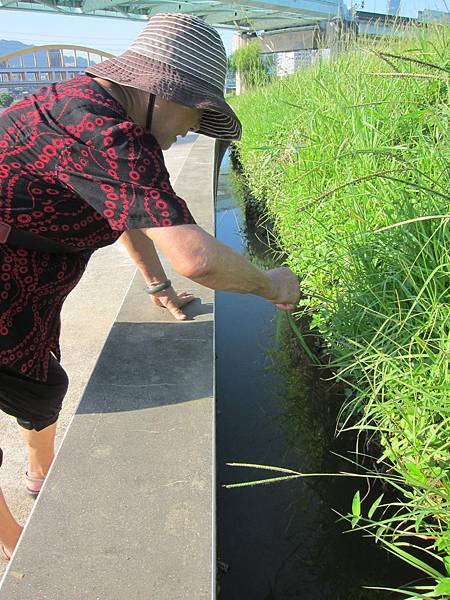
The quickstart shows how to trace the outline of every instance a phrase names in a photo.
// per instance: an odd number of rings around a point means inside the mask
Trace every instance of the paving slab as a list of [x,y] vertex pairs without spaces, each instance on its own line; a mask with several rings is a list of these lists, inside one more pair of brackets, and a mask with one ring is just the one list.
[[[27,527],[0,591],[0,598],[27,600],[84,598],[210,598],[212,589],[213,505],[211,478],[213,470],[213,348],[213,293],[170,273],[175,285],[201,295],[188,309],[193,321],[176,324],[165,312],[150,303],[139,274],[131,280],[136,269],[122,249],[113,247],[97,252],[79,287],[68,299],[63,317],[63,363],[73,382],[60,427],[60,439],[88,380],[89,384]],[[212,141],[201,137],[196,142],[183,145],[167,158],[170,173],[183,174],[174,184],[178,194],[186,198],[199,223],[213,231],[212,182]],[[9,479],[2,468],[2,484],[18,518],[30,510],[30,500],[14,503],[14,496],[26,497],[17,487],[25,462],[24,454],[11,432],[5,434],[2,420],[2,443],[9,465]],[[112,330],[107,335],[127,288],[127,295]],[[92,307],[102,306],[102,312],[92,319]],[[184,175],[198,174],[192,179]]]
[[[81,281],[65,302],[62,314],[61,348],[62,352],[62,363],[69,375],[70,384],[59,419],[56,443],[58,447],[73,416],[103,346],[136,270],[134,264],[121,244],[118,242],[112,246],[99,250],[94,254]],[[25,522],[34,504],[34,500],[24,491],[23,483],[24,471],[26,467],[26,453],[14,419],[0,411],[0,445],[5,453],[3,465],[0,474],[0,485],[17,520],[21,523]],[[198,136],[192,135],[186,137],[183,144],[178,143],[165,153],[166,164],[171,175],[171,180],[174,185],[194,143]],[[96,312],[94,320],[90,318],[92,306],[102,308]],[[0,578],[6,568],[7,564],[0,560]],[[85,326],[89,318],[89,327]]]

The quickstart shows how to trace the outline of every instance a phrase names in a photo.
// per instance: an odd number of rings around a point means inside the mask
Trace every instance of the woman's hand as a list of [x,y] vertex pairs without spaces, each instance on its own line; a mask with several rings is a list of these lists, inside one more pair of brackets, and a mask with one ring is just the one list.
[[158,293],[151,294],[151,299],[154,304],[163,308],[167,308],[173,317],[178,320],[187,320],[188,318],[186,314],[180,309],[195,299],[194,295],[184,291],[178,293],[171,287]]
[[294,310],[300,300],[299,281],[298,277],[287,267],[283,267],[266,271],[266,274],[269,278],[272,285],[272,289],[269,296],[266,297],[279,308],[285,310]]

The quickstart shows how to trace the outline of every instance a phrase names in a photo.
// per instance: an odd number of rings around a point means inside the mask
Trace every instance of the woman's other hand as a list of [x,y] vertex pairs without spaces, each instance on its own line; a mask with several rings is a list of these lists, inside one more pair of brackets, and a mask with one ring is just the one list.
[[183,291],[178,293],[171,287],[160,292],[151,294],[151,299],[154,304],[163,308],[166,308],[176,320],[187,320],[188,318],[186,314],[180,309],[196,298],[193,294]]

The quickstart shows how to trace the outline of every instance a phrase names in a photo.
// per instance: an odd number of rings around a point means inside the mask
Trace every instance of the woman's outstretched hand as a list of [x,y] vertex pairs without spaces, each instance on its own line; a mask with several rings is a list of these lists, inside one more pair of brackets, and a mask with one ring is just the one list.
[[180,309],[196,298],[193,294],[183,291],[178,293],[171,287],[158,293],[155,293],[150,296],[153,303],[156,305],[167,309],[176,320],[187,320],[188,318],[186,314]]
[[272,290],[267,298],[280,309],[285,310],[294,310],[300,300],[299,281],[298,277],[287,267],[282,267],[266,271],[266,275],[270,278]]

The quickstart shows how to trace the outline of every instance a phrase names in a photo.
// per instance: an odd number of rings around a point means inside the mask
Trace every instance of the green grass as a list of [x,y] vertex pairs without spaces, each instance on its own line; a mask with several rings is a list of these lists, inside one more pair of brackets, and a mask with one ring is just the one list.
[[278,244],[287,256],[287,264],[302,277],[302,311],[310,315],[313,329],[328,341],[336,377],[346,383],[350,394],[337,422],[337,432],[351,427],[382,442],[383,454],[375,459],[382,464],[385,479],[399,492],[396,505],[367,507],[356,496],[350,517],[353,527],[368,531],[390,551],[418,568],[427,581],[401,594],[410,598],[450,598],[450,301],[450,238],[449,234],[450,166],[450,28],[441,26],[426,30],[411,28],[401,36],[379,42],[353,42],[344,54],[232,100],[243,123],[244,137],[237,145],[247,184],[274,224]]

